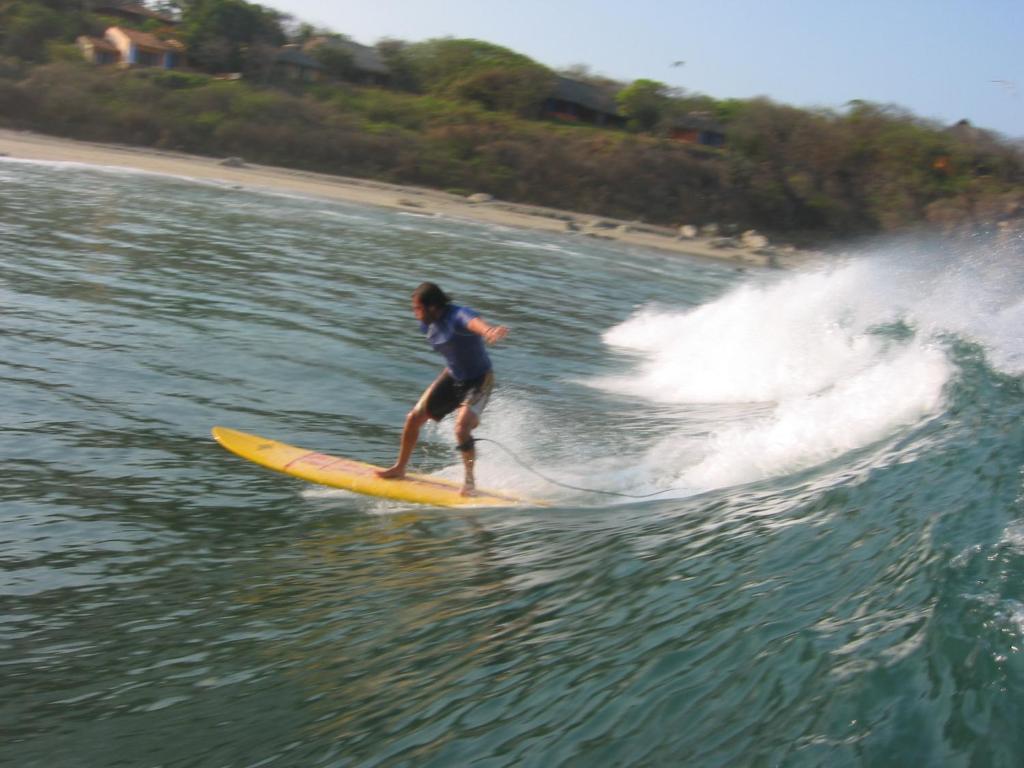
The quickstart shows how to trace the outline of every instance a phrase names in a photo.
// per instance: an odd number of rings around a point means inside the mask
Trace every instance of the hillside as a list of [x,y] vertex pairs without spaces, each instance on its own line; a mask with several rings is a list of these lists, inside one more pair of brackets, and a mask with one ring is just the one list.
[[[181,26],[150,19],[138,27],[189,41],[181,68],[99,66],[85,62],[74,40],[128,20],[70,10],[80,4],[13,2],[1,3],[0,125],[76,138],[179,150],[211,156],[240,156],[255,162],[468,193],[485,192],[502,199],[670,226],[716,222],[808,243],[898,231],[927,224],[953,231],[1018,227],[1024,214],[1024,155],[1019,147],[965,122],[952,127],[935,125],[894,107],[857,102],[840,112],[801,110],[764,99],[719,101],[707,96],[673,93],[654,81],[637,81],[611,97],[622,117],[622,127],[564,123],[541,109],[558,75],[516,53],[478,41],[389,42],[377,47],[393,74],[386,84],[360,84],[350,56],[320,52],[316,83],[275,77],[276,43],[311,41],[317,31],[304,28],[260,44],[240,47],[242,78],[222,79],[203,62],[196,39],[210,48],[210,29],[201,27],[198,11],[226,0],[186,5]],[[722,137],[713,147],[696,143],[677,129],[696,118],[712,122]],[[269,9],[260,9],[262,23],[275,20]],[[29,45],[23,31],[34,32],[36,45]]]

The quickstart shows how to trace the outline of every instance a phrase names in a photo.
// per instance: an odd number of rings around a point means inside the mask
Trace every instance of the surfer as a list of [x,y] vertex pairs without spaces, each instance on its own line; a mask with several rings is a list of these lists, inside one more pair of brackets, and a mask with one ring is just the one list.
[[394,466],[376,471],[380,478],[402,478],[423,424],[430,419],[438,421],[456,410],[455,431],[457,449],[461,454],[465,472],[462,495],[472,495],[475,489],[474,466],[476,457],[472,432],[477,427],[492,390],[494,381],[492,365],[484,343],[493,344],[505,338],[509,330],[504,325],[490,325],[472,309],[454,304],[438,285],[425,281],[412,293],[412,311],[432,348],[444,357],[447,366],[422,395],[405,420],[398,457]]

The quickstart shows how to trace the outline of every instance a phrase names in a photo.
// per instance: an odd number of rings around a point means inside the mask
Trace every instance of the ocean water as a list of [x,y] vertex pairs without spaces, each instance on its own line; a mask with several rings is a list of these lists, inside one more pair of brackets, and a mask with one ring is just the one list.
[[[534,233],[111,169],[0,160],[0,764],[15,766],[1019,766],[1024,764],[1024,249],[1020,242],[955,244],[911,235],[797,271],[744,270],[577,237]],[[442,510],[360,497],[274,474],[223,452],[208,435],[218,423],[382,465],[394,459],[403,414],[441,367],[410,316],[409,292],[427,278],[512,332],[493,352],[499,385],[480,430],[479,484],[547,500],[548,508]],[[450,423],[426,429],[414,463],[423,472],[460,476]]]

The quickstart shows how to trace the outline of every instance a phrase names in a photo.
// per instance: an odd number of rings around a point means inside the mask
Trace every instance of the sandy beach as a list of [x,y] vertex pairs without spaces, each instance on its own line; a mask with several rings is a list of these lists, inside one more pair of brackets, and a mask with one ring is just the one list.
[[678,230],[491,199],[482,201],[422,188],[260,165],[244,162],[226,163],[227,158],[211,158],[170,151],[80,141],[21,131],[0,130],[0,157],[41,161],[72,162],[131,169],[218,182],[255,190],[282,191],[340,201],[540,231],[556,232],[582,237],[594,237],[624,244],[693,256],[726,260],[741,266],[764,267],[789,267],[806,261],[809,255],[790,249],[750,248],[701,237],[681,239]]

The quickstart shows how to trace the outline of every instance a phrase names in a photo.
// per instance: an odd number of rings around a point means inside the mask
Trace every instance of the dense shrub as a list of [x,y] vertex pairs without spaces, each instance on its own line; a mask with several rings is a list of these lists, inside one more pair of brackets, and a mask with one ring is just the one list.
[[1019,150],[990,133],[962,125],[951,130],[924,122],[893,108],[858,103],[843,113],[801,110],[763,100],[723,103],[720,110],[729,142],[723,151],[641,134],[523,120],[486,106],[439,95],[420,96],[369,87],[320,84],[295,93],[181,72],[125,71],[62,61],[22,70],[0,59],[0,122],[72,137],[179,149],[210,155],[239,155],[250,161],[448,189],[489,192],[504,199],[662,224],[728,222],[794,238],[815,239],[897,230],[926,221],[947,228],[995,221],[1024,213],[1024,160]]

